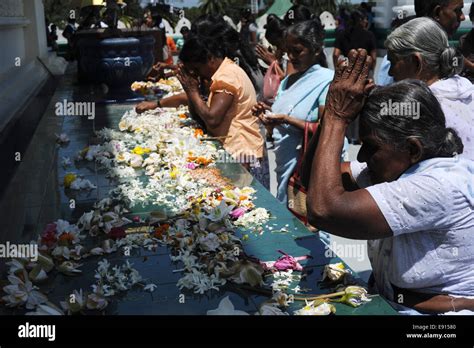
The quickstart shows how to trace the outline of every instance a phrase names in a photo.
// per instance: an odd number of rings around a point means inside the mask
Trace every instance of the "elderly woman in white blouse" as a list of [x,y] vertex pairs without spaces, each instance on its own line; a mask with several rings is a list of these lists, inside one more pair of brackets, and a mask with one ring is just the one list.
[[[311,225],[333,234],[352,239],[368,240],[369,252],[376,289],[397,307],[425,313],[440,313],[453,312],[474,313],[474,244],[474,162],[453,154],[463,152],[463,143],[454,129],[446,127],[446,121],[439,103],[425,83],[414,80],[401,81],[391,86],[377,89],[367,96],[372,86],[367,80],[371,59],[364,50],[351,51],[349,65],[338,67],[335,79],[330,88],[321,130],[313,142],[316,146],[310,173],[308,199],[308,215]],[[359,114],[361,121],[360,134],[363,144],[358,157],[359,162],[340,164],[340,157],[347,127]]]
[[474,86],[469,80],[458,75],[463,71],[464,57],[456,48],[450,47],[447,34],[439,24],[430,18],[418,18],[412,20],[396,29],[388,38],[385,44],[388,51],[388,58],[391,63],[390,75],[394,77],[395,82],[407,79],[415,79],[423,81],[428,85],[440,103],[445,114],[447,125],[454,128],[458,133],[464,144],[464,156],[474,161]]

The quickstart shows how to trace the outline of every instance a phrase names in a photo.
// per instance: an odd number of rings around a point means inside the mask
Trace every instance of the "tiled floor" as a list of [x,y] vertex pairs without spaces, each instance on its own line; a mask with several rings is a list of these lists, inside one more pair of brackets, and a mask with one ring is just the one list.
[[[61,218],[74,222],[99,199],[106,196],[114,183],[105,177],[105,173],[93,163],[74,164],[71,168],[62,168],[61,161],[63,157],[74,158],[78,152],[94,141],[94,131],[105,127],[116,128],[123,113],[131,108],[132,104],[111,104],[101,103],[99,97],[102,90],[74,85],[73,69],[69,71],[61,82],[35,134],[19,168],[0,204],[0,242],[27,242],[37,237],[47,224]],[[181,274],[172,272],[181,266],[171,262],[166,248],[162,247],[153,252],[135,250],[130,257],[117,253],[107,257],[114,263],[130,260],[148,282],[155,283],[158,287],[152,295],[136,288],[116,298],[106,312],[110,314],[205,314],[207,310],[216,308],[222,298],[229,295],[236,308],[252,313],[264,301],[263,297],[227,286],[219,291],[211,291],[202,296],[179,290],[176,283]],[[313,276],[305,286],[311,286],[315,292],[320,290],[316,280],[320,275],[320,267],[331,262],[338,262],[339,258],[325,257],[325,245],[302,225],[267,191],[237,164],[221,165],[222,172],[231,178],[236,185],[251,185],[259,191],[255,205],[269,209],[273,217],[268,224],[274,227],[273,232],[269,229],[260,237],[239,230],[238,235],[249,234],[250,238],[244,245],[245,252],[266,261],[276,260],[280,256],[279,249],[295,256],[310,255],[311,259],[302,263]],[[83,274],[79,277],[64,277],[60,275],[42,286],[48,293],[49,298],[56,304],[75,289],[90,290],[98,258],[92,258],[85,261],[82,267]],[[57,117],[54,112],[54,104],[65,99],[71,101],[96,101],[96,117],[93,121],[83,117]],[[98,187],[94,190],[75,193],[62,187],[63,178],[69,171],[83,175]],[[377,296],[372,302],[359,309],[348,309],[338,303],[337,308],[344,314],[393,314],[392,308]],[[71,143],[62,147],[56,145],[56,134],[67,133]],[[277,229],[286,226],[289,233],[274,233]],[[185,295],[185,304],[177,301],[181,293]],[[149,212],[150,207],[132,213]],[[71,198],[75,200],[75,207],[70,209]]]

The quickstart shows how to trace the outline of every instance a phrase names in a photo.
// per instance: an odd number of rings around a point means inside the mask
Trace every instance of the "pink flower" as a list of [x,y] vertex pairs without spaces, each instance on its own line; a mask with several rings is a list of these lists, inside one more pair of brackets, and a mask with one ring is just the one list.
[[141,218],[138,216],[136,216],[132,218],[133,222],[138,223],[139,223],[141,222]]
[[247,209],[243,208],[244,207],[239,207],[234,210],[229,214],[233,219],[237,219],[242,216],[247,212]]
[[49,248],[53,247],[57,241],[56,230],[57,227],[55,223],[52,223],[47,225],[47,226],[43,232],[41,238],[41,244],[46,246]]
[[189,169],[194,170],[198,167],[198,165],[192,162],[188,163],[185,166],[185,168]]
[[298,260],[299,261],[305,260],[311,257],[309,256],[294,257],[287,254],[280,250],[277,251],[284,255],[276,261],[262,262],[263,267],[267,270],[285,271],[290,270],[302,271],[303,267],[299,264]]

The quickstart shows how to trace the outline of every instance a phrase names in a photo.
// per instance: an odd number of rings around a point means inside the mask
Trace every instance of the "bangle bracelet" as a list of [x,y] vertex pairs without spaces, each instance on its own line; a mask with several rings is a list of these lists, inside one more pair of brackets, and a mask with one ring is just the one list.
[[162,106],[161,105],[161,101],[159,100],[157,100],[156,105],[157,103],[157,108],[161,108]]
[[455,298],[453,297],[451,297],[451,304],[453,308],[453,311],[456,312],[455,303],[454,305]]

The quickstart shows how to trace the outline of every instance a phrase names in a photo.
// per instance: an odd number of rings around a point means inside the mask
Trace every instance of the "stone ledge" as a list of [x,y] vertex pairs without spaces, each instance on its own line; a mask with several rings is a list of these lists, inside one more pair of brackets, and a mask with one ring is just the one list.
[[28,104],[32,97],[34,97],[50,76],[50,74],[43,64],[37,60],[35,60],[24,67],[12,69],[8,74],[2,75],[0,82],[0,89],[2,93],[0,97],[0,142],[8,132],[9,126],[14,123],[24,109]]
[[0,30],[4,29],[8,29],[28,26],[31,22],[30,20],[24,17],[0,17]]

